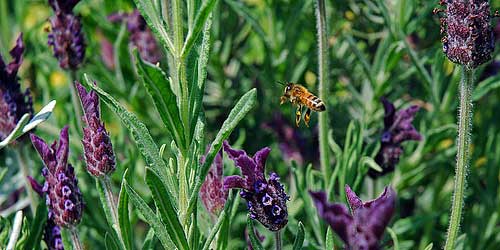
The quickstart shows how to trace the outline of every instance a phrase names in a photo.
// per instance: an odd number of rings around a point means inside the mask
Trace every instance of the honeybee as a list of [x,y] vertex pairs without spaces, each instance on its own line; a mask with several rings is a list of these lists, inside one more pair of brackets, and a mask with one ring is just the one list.
[[321,112],[327,110],[322,100],[313,94],[309,92],[306,88],[301,85],[289,82],[285,84],[280,83],[285,86],[284,93],[280,98],[280,106],[284,103],[289,99],[291,103],[297,105],[296,116],[296,125],[298,128],[301,119],[303,106],[307,108],[303,120],[308,128],[310,119],[311,111]]

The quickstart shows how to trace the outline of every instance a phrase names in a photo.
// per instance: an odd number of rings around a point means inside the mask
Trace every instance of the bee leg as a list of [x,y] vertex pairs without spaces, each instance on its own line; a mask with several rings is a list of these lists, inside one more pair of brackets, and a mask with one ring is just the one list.
[[304,120],[304,121],[307,127],[309,127],[310,116],[311,114],[311,109],[309,108],[308,107],[305,113]]
[[280,99],[280,105],[281,105],[286,102],[287,98],[285,96],[281,96]]
[[299,125],[301,117],[302,109],[302,105],[298,105],[296,112],[296,126],[299,127]]

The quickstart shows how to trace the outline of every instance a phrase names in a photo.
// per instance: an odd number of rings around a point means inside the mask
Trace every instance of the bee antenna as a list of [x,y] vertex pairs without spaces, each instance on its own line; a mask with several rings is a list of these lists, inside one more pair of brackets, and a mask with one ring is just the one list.
[[287,86],[286,85],[285,83],[281,81],[277,81],[277,83],[283,86]]

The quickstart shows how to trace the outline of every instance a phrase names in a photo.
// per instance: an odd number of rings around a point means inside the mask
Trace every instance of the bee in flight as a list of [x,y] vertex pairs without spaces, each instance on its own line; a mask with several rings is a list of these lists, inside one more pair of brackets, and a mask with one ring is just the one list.
[[284,94],[280,98],[280,105],[284,103],[289,99],[291,103],[297,105],[296,116],[296,125],[298,128],[301,118],[302,114],[302,110],[304,106],[307,108],[303,120],[308,128],[310,119],[311,111],[321,112],[327,110],[322,100],[313,94],[309,92],[306,88],[298,84],[292,83],[279,83],[285,86]]

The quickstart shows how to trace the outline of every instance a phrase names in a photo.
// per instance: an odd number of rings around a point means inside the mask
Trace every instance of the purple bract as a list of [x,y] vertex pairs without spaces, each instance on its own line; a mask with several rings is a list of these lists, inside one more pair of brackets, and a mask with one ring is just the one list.
[[396,195],[394,190],[390,187],[386,187],[383,193],[377,199],[363,203],[360,198],[354,193],[347,184],[345,187],[346,194],[352,213],[349,213],[349,209],[344,204],[332,203],[327,202],[327,198],[324,192],[310,192],[319,214],[331,227],[336,234],[344,241],[347,249],[356,249],[375,250],[380,249],[379,242],[383,235],[385,228],[388,224],[394,212]]
[[288,221],[288,215],[286,203],[289,198],[285,192],[283,186],[279,181],[279,176],[275,173],[270,174],[269,180],[265,180],[264,173],[266,160],[271,150],[268,146],[255,153],[254,157],[249,157],[245,151],[233,149],[226,140],[224,143],[224,150],[228,155],[241,170],[243,177],[239,176],[229,176],[224,179],[224,187],[228,189],[233,188],[238,188],[243,189],[240,193],[241,197],[246,200],[249,212],[251,218],[257,220],[268,229],[272,231],[277,231],[284,227]]

